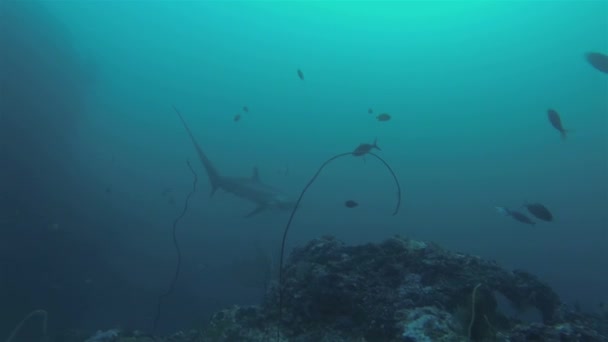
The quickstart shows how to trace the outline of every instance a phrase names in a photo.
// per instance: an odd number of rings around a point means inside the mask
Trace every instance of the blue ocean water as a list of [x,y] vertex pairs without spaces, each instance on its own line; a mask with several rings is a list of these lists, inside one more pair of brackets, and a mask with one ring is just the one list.
[[[0,332],[9,331],[25,313],[42,306],[54,317],[54,329],[149,328],[156,306],[156,297],[168,287],[176,262],[170,227],[193,184],[186,160],[191,162],[198,176],[197,190],[177,231],[184,260],[175,292],[165,304],[161,330],[174,331],[202,323],[213,311],[234,304],[259,302],[258,272],[243,272],[262,250],[276,263],[282,231],[289,213],[266,212],[247,220],[242,217],[255,206],[220,190],[211,198],[208,177],[172,106],[180,110],[207,155],[222,174],[249,177],[257,165],[261,179],[295,197],[325,159],[378,139],[379,153],[395,170],[403,190],[401,212],[391,217],[396,193],[391,176],[375,158],[342,158],[329,165],[307,193],[291,227],[288,249],[328,233],[348,243],[379,241],[396,234],[439,243],[446,248],[497,260],[502,266],[532,271],[556,289],[565,302],[593,312],[607,298],[608,234],[608,76],[588,65],[585,52],[608,53],[608,1],[434,2],[180,2],[100,1],[20,2],[4,0],[0,2],[0,110],[3,161],[0,260]],[[526,202],[542,202],[554,213],[555,222],[527,226],[495,213],[496,205],[519,209]],[[569,135],[564,142],[546,118],[548,108],[557,110]],[[375,117],[388,112],[392,120],[381,123]],[[355,200],[360,206],[346,209],[345,200]]]

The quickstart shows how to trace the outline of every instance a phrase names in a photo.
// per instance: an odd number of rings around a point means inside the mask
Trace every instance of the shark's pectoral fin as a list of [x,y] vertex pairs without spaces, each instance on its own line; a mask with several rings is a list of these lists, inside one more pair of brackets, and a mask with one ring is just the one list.
[[256,215],[267,209],[268,208],[264,205],[260,205],[257,207],[251,212],[244,216],[246,218],[248,218]]

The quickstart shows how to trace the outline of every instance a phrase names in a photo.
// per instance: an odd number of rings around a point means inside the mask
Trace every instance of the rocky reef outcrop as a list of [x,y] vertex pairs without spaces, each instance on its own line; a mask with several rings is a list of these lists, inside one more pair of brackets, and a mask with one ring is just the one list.
[[[562,304],[559,297],[549,286],[525,271],[507,271],[494,262],[473,256],[447,251],[434,244],[398,237],[391,238],[381,243],[349,246],[332,237],[322,237],[294,250],[284,268],[281,291],[276,287],[270,290],[264,304],[254,307],[233,307],[215,313],[206,327],[201,330],[164,337],[125,335],[116,341],[292,341],[296,342],[347,341],[369,341],[421,342],[442,341],[608,341],[608,315],[578,313]],[[523,320],[516,314],[523,311],[536,313],[537,320]],[[505,304],[511,309],[511,314],[504,310]]]

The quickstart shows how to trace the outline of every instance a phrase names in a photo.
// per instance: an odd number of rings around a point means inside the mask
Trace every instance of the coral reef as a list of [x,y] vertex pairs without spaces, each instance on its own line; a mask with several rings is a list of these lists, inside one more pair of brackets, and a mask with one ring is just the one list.
[[[285,267],[282,287],[283,307],[281,324],[279,329],[278,291],[276,287],[270,290],[266,301],[259,307],[233,307],[215,313],[206,328],[188,333],[182,333],[167,337],[137,337],[133,335],[116,338],[119,342],[167,341],[182,342],[219,341],[389,341],[410,342],[445,341],[608,341],[608,324],[605,316],[577,313],[562,304],[557,294],[548,286],[532,275],[523,271],[506,271],[494,262],[467,255],[447,251],[434,244],[398,237],[391,238],[379,244],[348,246],[332,237],[322,237],[294,250]],[[536,321],[526,321],[502,311],[498,298],[504,298],[517,310],[536,309],[540,318]]]

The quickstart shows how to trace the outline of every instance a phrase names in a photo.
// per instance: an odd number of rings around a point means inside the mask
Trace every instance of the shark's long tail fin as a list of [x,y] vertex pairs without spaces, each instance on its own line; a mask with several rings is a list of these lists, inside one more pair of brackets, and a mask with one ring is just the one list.
[[215,167],[207,157],[198,143],[195,138],[189,127],[182,116],[178,109],[174,105],[173,108],[175,112],[176,112],[191,139],[193,144],[202,163],[206,170],[212,188],[211,195],[213,195],[220,185],[221,181],[221,177]]

